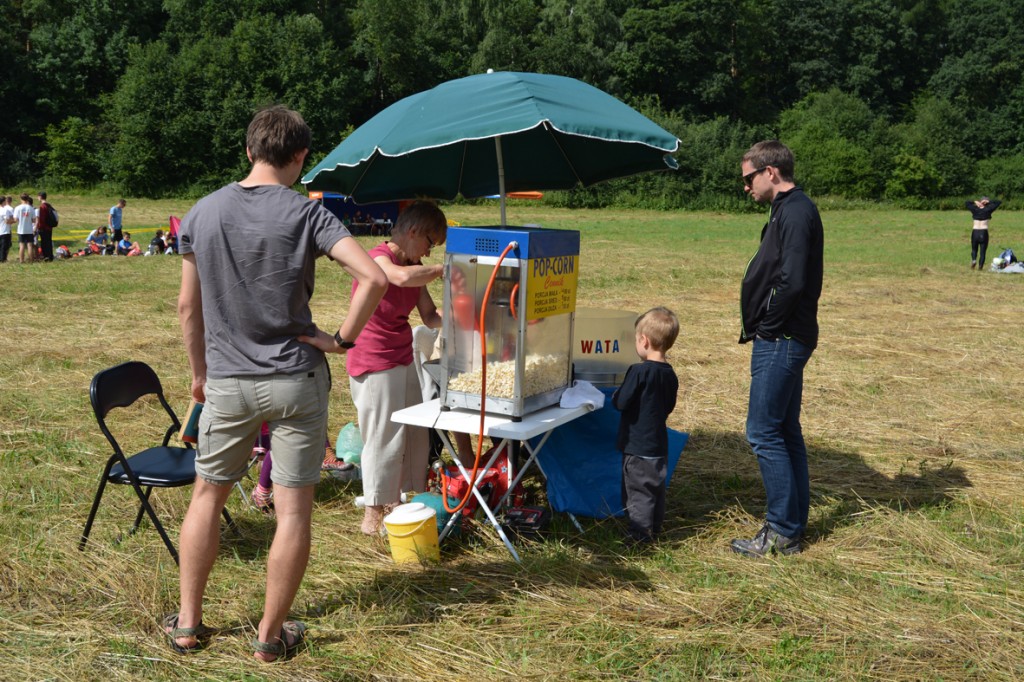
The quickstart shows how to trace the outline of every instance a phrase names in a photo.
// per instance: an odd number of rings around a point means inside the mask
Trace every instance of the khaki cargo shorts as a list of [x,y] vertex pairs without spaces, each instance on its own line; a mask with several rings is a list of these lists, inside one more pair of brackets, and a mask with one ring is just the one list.
[[281,374],[253,377],[236,377],[206,380],[206,404],[200,417],[196,464],[196,474],[209,483],[230,485],[241,478],[246,472],[250,455],[263,423],[268,422],[273,465],[271,477],[273,483],[289,487],[302,487],[316,484],[320,478],[326,437],[329,393],[331,382],[327,362],[315,370],[293,374]]

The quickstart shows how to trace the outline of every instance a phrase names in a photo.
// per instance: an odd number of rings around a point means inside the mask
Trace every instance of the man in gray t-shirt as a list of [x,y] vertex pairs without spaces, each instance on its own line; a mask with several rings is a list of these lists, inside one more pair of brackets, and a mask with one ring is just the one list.
[[[344,353],[361,331],[387,287],[385,274],[333,215],[290,189],[301,173],[312,135],[299,114],[277,105],[258,112],[247,129],[246,146],[252,169],[248,176],[201,199],[181,222],[179,248],[183,258],[178,314],[192,371],[192,397],[206,405],[200,418],[195,487],[180,535],[180,611],[164,619],[163,626],[173,649],[182,652],[201,646],[203,592],[219,548],[219,518],[233,484],[245,473],[248,456],[263,422],[269,423],[274,459],[273,473],[277,526],[269,554],[264,613],[252,644],[256,658],[267,663],[286,656],[303,641],[305,626],[286,618],[308,563],[314,486],[319,479],[326,429],[329,372],[323,352]],[[335,335],[317,329],[308,306],[314,288],[314,260],[324,253],[356,279],[363,296],[352,298],[346,319]]]
[[201,199],[185,217],[180,228],[179,252],[183,255],[195,254],[201,265],[202,297],[208,377],[223,378],[237,375],[256,376],[278,373],[294,374],[318,367],[323,361],[323,353],[313,346],[297,341],[299,335],[314,335],[315,329],[308,303],[315,283],[315,257],[329,253],[334,244],[351,235],[338,219],[318,202],[311,201],[287,187],[276,185],[245,186],[234,182]]

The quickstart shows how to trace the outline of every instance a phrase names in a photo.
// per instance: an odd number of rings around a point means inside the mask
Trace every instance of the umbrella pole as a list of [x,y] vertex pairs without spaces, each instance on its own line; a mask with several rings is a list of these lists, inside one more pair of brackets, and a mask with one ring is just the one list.
[[498,176],[499,190],[501,227],[506,226],[506,194],[501,139],[501,135],[495,137]]

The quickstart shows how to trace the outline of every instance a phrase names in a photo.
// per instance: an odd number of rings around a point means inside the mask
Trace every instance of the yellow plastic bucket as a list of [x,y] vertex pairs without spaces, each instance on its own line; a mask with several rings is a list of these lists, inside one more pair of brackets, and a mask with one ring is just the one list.
[[400,505],[384,518],[384,522],[388,537],[393,559],[397,563],[411,563],[440,560],[440,554],[435,510],[422,503],[413,502]]

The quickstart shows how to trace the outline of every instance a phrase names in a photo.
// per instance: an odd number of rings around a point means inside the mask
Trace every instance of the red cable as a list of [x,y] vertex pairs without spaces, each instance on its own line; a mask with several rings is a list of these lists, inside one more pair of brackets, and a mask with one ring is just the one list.
[[496,277],[504,257],[517,246],[516,242],[510,242],[499,257],[486,287],[481,307],[479,328],[481,341],[482,364],[481,371],[481,397],[479,431],[473,468],[466,494],[455,508],[450,508],[448,504],[448,484],[449,478],[445,473],[444,466],[440,470],[442,493],[442,505],[447,513],[458,513],[464,508],[472,494],[479,469],[485,426],[485,417],[487,352],[485,319],[487,306]]

